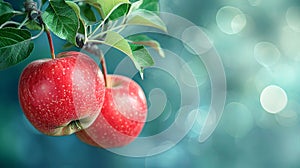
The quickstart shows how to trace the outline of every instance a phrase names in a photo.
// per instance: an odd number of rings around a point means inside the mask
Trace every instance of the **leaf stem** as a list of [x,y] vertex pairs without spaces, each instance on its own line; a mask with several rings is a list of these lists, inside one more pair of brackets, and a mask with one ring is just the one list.
[[100,13],[99,13],[103,20],[96,28],[88,37],[91,38],[89,37],[93,38],[94,34],[102,27],[100,26],[104,26],[106,23],[106,22],[109,18],[112,13],[121,5],[123,4],[121,3],[113,7],[110,11],[105,17],[104,19],[104,14],[102,8],[100,8]]
[[23,15],[24,13],[25,12],[17,11],[12,12],[16,15]]
[[13,21],[8,21],[6,22],[1,25],[0,24],[0,28],[4,28],[3,27],[9,24],[20,25],[20,23]]
[[32,37],[31,36],[31,40],[33,40],[39,37],[44,31],[44,26],[42,24],[42,30],[36,35]]
[[119,33],[121,29],[122,30],[128,25],[125,24],[123,25],[119,25],[115,27],[113,27],[108,30],[102,32],[98,34],[91,38],[90,37],[91,40],[96,39],[104,35],[109,31],[119,30],[118,31]]
[[22,22],[18,27],[18,29],[22,28],[24,25],[24,24],[30,19],[26,16],[24,20]]

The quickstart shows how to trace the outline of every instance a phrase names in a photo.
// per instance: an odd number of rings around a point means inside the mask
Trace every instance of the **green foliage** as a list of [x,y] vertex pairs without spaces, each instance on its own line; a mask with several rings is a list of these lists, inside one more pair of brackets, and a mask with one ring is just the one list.
[[161,57],[164,57],[165,55],[159,43],[156,41],[145,35],[141,34],[135,34],[137,35],[132,35],[126,38],[131,42],[131,43],[136,44],[142,45],[150,47],[154,49],[158,52]]
[[28,20],[25,25],[28,29],[33,30],[42,30],[42,29],[41,25],[36,22],[37,21],[32,20]]
[[0,1],[0,25],[7,21],[14,15],[14,11],[10,4],[9,3]]
[[42,0],[42,4],[44,4],[49,0]]
[[142,77],[143,72],[143,68],[151,66],[155,63],[154,62],[151,56],[148,51],[147,51],[143,45],[141,45],[130,43],[123,37],[119,34],[115,32],[111,31],[109,31],[106,36],[106,38],[104,42],[103,43],[110,46],[115,48],[121,51],[131,58],[135,65],[138,70],[140,71]]
[[129,0],[96,0],[97,2],[98,3],[99,3],[102,8],[103,14],[104,12],[104,17],[106,17],[110,12],[111,14],[112,10],[117,10],[117,8],[115,7],[121,6],[123,4],[128,4],[130,3]]
[[56,1],[51,1],[50,0],[49,5],[43,14],[42,17],[45,23],[50,30],[56,35],[61,38],[70,42],[75,45],[76,45],[76,35],[79,28],[79,23],[78,18],[76,14],[72,8],[65,2],[62,0],[54,0]]
[[91,5],[90,5],[86,3],[83,3],[78,5],[80,9],[80,16],[82,20],[84,20],[87,25],[91,25],[95,23],[96,21],[97,23],[97,19],[93,11],[92,10]]
[[143,2],[141,6],[140,5],[140,9],[143,9],[155,12],[158,12],[159,10],[159,0],[143,0]]
[[164,31],[165,31],[166,33],[167,29],[164,23],[156,13],[154,13],[154,12],[142,9],[140,9],[135,11],[134,11],[130,14],[132,15],[128,17],[127,24],[130,25],[135,25],[148,26],[163,30]]
[[0,54],[1,52],[0,59],[0,69],[4,69],[16,64],[23,60],[29,56],[33,49],[34,45],[31,41],[31,36],[30,32],[26,30],[22,30],[14,28],[2,28],[4,29],[0,29]]
[[[82,17],[81,19],[81,10],[77,4],[73,2],[69,1],[66,1],[67,4],[73,9],[77,16],[79,23],[79,27],[77,32],[82,34],[86,34],[85,29],[86,28],[85,25],[86,22],[85,21]],[[68,42],[72,44],[74,42],[70,42],[70,41]]]
[[[122,52],[126,55],[130,57],[137,69],[143,74],[143,69],[154,64],[152,57],[145,46],[154,48],[163,58],[164,54],[158,42],[144,35],[135,35],[125,38],[119,34],[125,26],[136,25],[147,26],[159,29],[163,31],[167,31],[166,26],[157,14],[159,7],[158,0],[136,0],[132,1],[126,0],[86,0],[81,2],[72,0],[49,0],[51,1],[41,0],[42,4],[46,11],[41,11],[42,22],[39,17],[33,18],[25,18],[24,22],[19,27],[19,29],[7,28],[1,29],[1,58],[0,56],[1,69],[15,64],[28,57],[32,50],[33,46],[30,32],[23,29],[38,30],[42,31],[43,25],[45,30],[49,30],[60,38],[66,40],[68,47],[77,46],[81,47],[85,44],[94,45],[106,44]],[[4,2],[0,0],[0,25],[11,19],[15,13],[24,13],[15,11],[9,3]],[[14,36],[9,36],[4,32],[13,32],[17,35],[21,34],[20,39]],[[81,33],[80,40],[81,46],[75,38]],[[16,55],[14,50],[21,48],[17,51],[23,51]],[[10,38],[9,43],[5,42],[6,38]],[[38,8],[36,13],[39,13]]]
[[115,48],[121,51],[127,55],[132,58],[133,57],[132,55],[132,51],[127,41],[119,34],[113,31],[108,31],[106,35],[106,37],[104,41],[102,42],[105,44]]
[[132,51],[133,57],[133,61],[136,67],[140,72],[141,77],[143,78],[143,71],[145,67],[153,66],[154,64],[154,62],[150,54],[146,48],[142,45],[139,45],[131,43],[130,46]]
[[109,16],[109,19],[114,20],[115,20],[121,17],[122,16],[124,16],[127,12],[128,14],[128,12],[130,8],[130,4],[128,3],[121,3],[123,4],[119,4],[115,10],[113,10]]

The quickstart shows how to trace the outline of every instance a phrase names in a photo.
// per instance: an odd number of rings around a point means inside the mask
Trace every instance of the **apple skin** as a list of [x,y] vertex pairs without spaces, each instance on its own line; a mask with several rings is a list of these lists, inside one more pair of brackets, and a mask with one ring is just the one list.
[[76,133],[76,136],[82,141],[90,145],[99,147],[104,148],[112,148],[125,146],[134,140],[138,136],[142,129],[145,123],[147,115],[147,104],[146,99],[144,93],[142,89],[136,82],[131,79],[124,76],[114,75],[107,75],[107,85],[105,93],[105,98],[103,106],[99,115],[92,125],[86,129],[83,130]]
[[18,92],[20,104],[25,115],[35,128],[46,135],[57,136],[68,135],[90,126],[99,114],[104,101],[105,89],[105,85],[103,75],[98,66],[90,57],[82,53],[72,51],[58,54],[56,59],[43,59],[34,61],[27,65],[20,76]]

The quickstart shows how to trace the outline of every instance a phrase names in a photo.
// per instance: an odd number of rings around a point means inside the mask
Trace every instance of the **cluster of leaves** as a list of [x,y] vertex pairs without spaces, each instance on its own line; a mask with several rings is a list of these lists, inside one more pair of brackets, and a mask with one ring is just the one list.
[[[0,70],[16,64],[28,57],[33,49],[34,44],[32,41],[36,36],[32,37],[32,30],[38,30],[42,31],[46,28],[62,39],[66,40],[68,44],[83,48],[88,45],[103,44],[108,45],[121,51],[132,59],[136,67],[142,74],[144,67],[152,66],[154,63],[146,47],[151,47],[157,50],[161,56],[165,56],[162,51],[158,42],[142,34],[137,34],[127,37],[123,37],[120,33],[126,26],[135,25],[147,26],[166,31],[166,27],[158,15],[159,7],[158,0],[68,0],[41,0],[39,6],[43,7],[44,11],[38,10],[37,15],[41,16],[44,26],[32,15],[32,11],[28,10],[20,11],[15,11],[9,3],[0,0]],[[14,16],[21,15],[25,19],[21,23],[14,21]],[[83,44],[79,44],[78,37],[83,37],[79,40]],[[25,2],[33,2],[33,0],[28,0]]]

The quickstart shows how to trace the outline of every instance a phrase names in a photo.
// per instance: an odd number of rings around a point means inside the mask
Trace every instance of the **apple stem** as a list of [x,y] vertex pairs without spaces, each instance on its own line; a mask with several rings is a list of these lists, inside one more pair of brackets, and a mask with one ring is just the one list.
[[47,34],[48,41],[50,49],[52,59],[55,59],[55,54],[54,49],[53,42],[51,34],[49,30],[46,26],[44,23],[44,25],[46,34]]
[[89,52],[90,53],[94,54],[94,55],[99,57],[102,70],[103,77],[104,79],[105,87],[107,87],[107,73],[106,64],[103,52],[102,51],[96,44],[90,41],[87,41],[85,44],[82,40],[82,36],[79,34],[76,35],[76,40],[79,47]]
[[[28,14],[28,18],[31,20],[38,21],[39,24],[43,27],[45,32],[46,32],[50,49],[52,59],[55,59],[55,54],[54,50],[52,37],[50,31],[47,26],[44,22],[41,15],[42,13],[38,7],[37,8],[37,3],[32,0],[26,0],[24,3],[25,10]],[[41,3],[39,0],[40,6],[41,8]]]
[[100,63],[102,67],[102,71],[104,79],[105,85],[106,88],[107,86],[107,72],[105,59],[103,54],[101,50],[100,59]]

